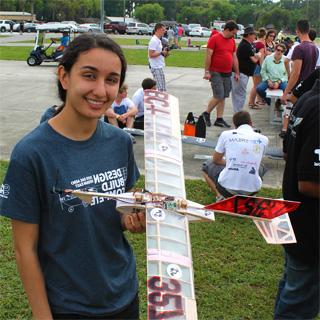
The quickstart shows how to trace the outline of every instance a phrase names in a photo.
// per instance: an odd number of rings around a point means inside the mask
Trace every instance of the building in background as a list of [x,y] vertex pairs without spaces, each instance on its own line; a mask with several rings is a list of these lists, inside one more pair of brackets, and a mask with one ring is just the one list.
[[31,22],[36,21],[36,16],[37,15],[26,12],[7,11],[0,11],[0,19],[7,20],[20,21],[24,21]]

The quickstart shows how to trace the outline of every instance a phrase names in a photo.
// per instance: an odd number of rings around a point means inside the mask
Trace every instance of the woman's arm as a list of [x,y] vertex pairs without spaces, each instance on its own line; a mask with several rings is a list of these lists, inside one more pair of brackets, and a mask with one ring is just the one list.
[[34,319],[52,319],[52,316],[49,305],[43,275],[39,261],[37,250],[38,242],[39,228],[37,224],[26,223],[18,220],[12,220],[12,225],[14,245],[16,260],[21,279],[33,314]]
[[260,55],[259,63],[261,67],[264,61],[265,55],[266,57],[266,51],[264,46],[263,49],[262,47],[259,51]]

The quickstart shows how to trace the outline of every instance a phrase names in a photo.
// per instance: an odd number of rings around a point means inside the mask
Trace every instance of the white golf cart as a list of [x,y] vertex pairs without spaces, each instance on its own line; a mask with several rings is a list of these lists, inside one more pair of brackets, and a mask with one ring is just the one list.
[[[39,25],[36,28],[36,32],[35,44],[33,49],[27,59],[28,66],[34,66],[39,65],[43,62],[49,62],[60,61],[63,55],[63,50],[56,49],[50,50],[48,49],[56,42],[55,39],[59,38],[63,35],[62,34],[69,36],[69,43],[71,40],[71,36],[75,36],[70,25],[69,24],[53,23],[49,23],[45,24]],[[55,37],[56,38],[51,37],[51,43],[45,47],[45,40],[49,32],[52,33],[60,33],[60,35]]]

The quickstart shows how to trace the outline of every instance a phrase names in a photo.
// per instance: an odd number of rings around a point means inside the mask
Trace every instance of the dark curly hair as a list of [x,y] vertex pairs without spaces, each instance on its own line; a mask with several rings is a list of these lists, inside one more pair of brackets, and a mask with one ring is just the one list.
[[[119,58],[121,63],[120,88],[124,82],[127,68],[127,64],[122,50],[119,45],[110,38],[104,33],[86,33],[76,37],[68,46],[65,51],[59,65],[63,66],[66,72],[70,72],[73,66],[77,61],[80,54],[94,48],[99,48],[107,50],[112,52],[116,54]],[[66,99],[66,90],[62,86],[58,78],[57,84],[58,86],[58,93],[61,100],[65,103]]]

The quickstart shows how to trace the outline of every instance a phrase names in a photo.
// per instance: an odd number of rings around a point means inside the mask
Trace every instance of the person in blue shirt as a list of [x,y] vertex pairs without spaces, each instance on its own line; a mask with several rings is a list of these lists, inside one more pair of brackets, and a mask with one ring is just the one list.
[[58,38],[50,38],[55,42],[60,41],[60,45],[56,48],[56,51],[64,51],[67,47],[70,41],[70,37],[69,32],[63,30],[62,37]]
[[57,71],[59,96],[63,103],[58,114],[41,124],[17,143],[12,153],[7,173],[0,191],[0,214],[12,220],[13,238],[18,270],[31,307],[34,319],[139,319],[138,287],[135,258],[131,247],[125,237],[124,231],[141,232],[145,231],[145,216],[143,212],[120,214],[116,211],[115,201],[95,196],[89,204],[62,190],[71,189],[81,189],[118,194],[125,192],[133,187],[139,176],[139,172],[134,159],[132,143],[129,135],[118,128],[105,123],[99,119],[111,105],[124,81],[126,72],[126,62],[121,48],[111,39],[104,34],[84,34],[75,38],[68,46],[59,64]]

